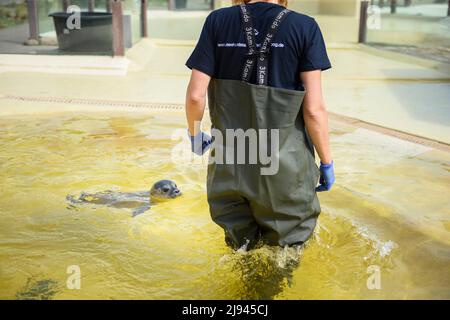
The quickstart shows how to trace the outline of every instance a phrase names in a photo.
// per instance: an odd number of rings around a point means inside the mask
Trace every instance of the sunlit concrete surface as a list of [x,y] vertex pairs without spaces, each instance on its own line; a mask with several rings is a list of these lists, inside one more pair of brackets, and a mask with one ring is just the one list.
[[72,74],[93,75],[100,75],[104,76],[111,75],[126,75],[128,70],[129,60],[123,57],[99,56],[84,56],[80,55],[76,56],[60,55],[56,56],[52,55],[31,55],[9,54],[2,54],[0,57],[0,73],[10,72],[17,73],[24,72],[26,73],[31,72],[46,73],[50,74],[57,73],[68,75]]
[[324,73],[325,85],[324,91],[328,109],[334,112],[391,128],[450,143],[450,73],[440,71],[415,64],[393,60],[359,50],[348,50],[330,49],[330,57],[333,65],[333,69]]
[[[329,48],[329,55],[333,66],[331,70],[324,72],[324,89],[327,105],[330,111],[406,132],[449,143],[450,139],[450,113],[449,109],[450,93],[450,73],[414,64],[408,61],[404,62],[383,57],[361,50],[356,46],[340,46],[335,44]],[[193,49],[195,41],[163,40],[143,40],[126,53],[129,63],[126,76],[106,77],[99,74],[87,75],[69,73],[65,74],[15,72],[4,72],[0,77],[0,94],[23,96],[73,97],[118,100],[123,101],[184,103],[186,85],[189,79],[189,70],[183,65]],[[8,114],[8,107],[3,107],[0,112]],[[27,59],[22,64],[32,61]],[[87,61],[94,61],[87,57]]]

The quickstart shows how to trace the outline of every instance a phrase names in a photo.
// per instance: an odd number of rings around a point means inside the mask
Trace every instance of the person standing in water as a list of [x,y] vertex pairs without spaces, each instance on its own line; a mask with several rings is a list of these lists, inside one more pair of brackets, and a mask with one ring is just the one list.
[[[226,150],[227,161],[210,161],[208,166],[207,193],[211,216],[214,222],[224,229],[226,242],[234,248],[250,248],[260,240],[267,244],[283,246],[300,245],[307,241],[313,233],[320,210],[317,192],[330,190],[335,180],[329,145],[327,115],[322,95],[321,82],[321,71],[331,68],[323,38],[318,25],[313,18],[287,9],[287,0],[235,0],[233,6],[212,11],[206,19],[198,43],[186,63],[192,71],[186,97],[186,110],[189,134],[193,152],[200,156],[211,147],[210,159],[215,159]],[[249,161],[253,140],[252,130],[258,133],[259,156],[268,150],[272,159],[277,161],[276,172],[263,174],[266,163]],[[203,117],[207,93],[212,127],[213,139],[206,133],[201,131],[200,123]],[[230,145],[234,145],[238,134],[229,135],[230,131],[235,133],[244,132],[244,143],[228,159]],[[320,157],[321,163],[319,170],[314,159],[314,147]],[[241,156],[242,151],[246,152],[244,162],[235,160]]]

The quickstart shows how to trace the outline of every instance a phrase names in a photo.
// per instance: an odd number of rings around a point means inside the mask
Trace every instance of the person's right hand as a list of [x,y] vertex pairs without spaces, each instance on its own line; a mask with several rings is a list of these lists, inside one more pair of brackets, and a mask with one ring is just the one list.
[[330,190],[335,181],[334,168],[334,163],[333,161],[329,164],[325,164],[321,163],[320,168],[320,173],[319,186],[315,187],[317,192],[328,191]]
[[193,136],[191,136],[189,132],[188,130],[188,135],[190,139],[191,143],[191,148],[192,152],[198,155],[202,155],[210,148],[212,141],[211,137],[208,134],[201,131],[197,135]]

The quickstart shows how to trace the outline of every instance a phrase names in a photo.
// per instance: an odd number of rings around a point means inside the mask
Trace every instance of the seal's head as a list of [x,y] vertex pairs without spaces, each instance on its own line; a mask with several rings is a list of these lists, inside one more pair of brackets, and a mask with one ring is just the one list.
[[152,187],[150,191],[150,195],[152,200],[157,199],[168,199],[175,198],[181,195],[181,193],[174,181],[168,180],[160,180],[155,183]]

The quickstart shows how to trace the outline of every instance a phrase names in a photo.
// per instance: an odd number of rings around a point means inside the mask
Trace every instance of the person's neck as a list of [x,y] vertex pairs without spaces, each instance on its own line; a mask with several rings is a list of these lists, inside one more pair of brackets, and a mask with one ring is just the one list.
[[278,4],[278,0],[252,0],[247,3],[250,4],[260,2],[264,2],[269,3]]

